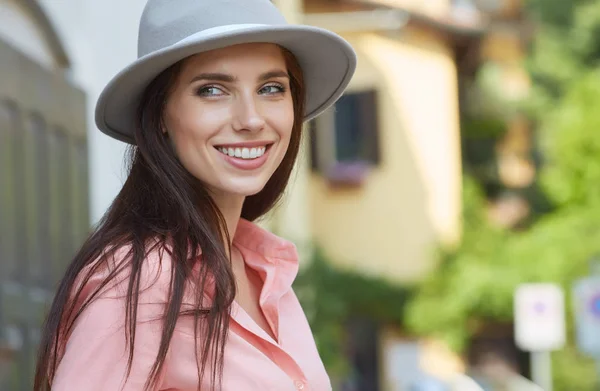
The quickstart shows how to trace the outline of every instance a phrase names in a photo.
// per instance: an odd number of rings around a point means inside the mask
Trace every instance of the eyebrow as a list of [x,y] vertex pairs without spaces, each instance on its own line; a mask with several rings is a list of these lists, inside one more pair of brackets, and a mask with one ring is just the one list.
[[[232,83],[238,80],[237,78],[229,74],[219,73],[203,73],[194,77],[190,82],[190,84],[199,81],[219,81],[223,82]],[[259,77],[259,81],[265,81],[269,79],[276,78],[289,78],[289,74],[285,71],[281,70],[274,70],[263,73]]]
[[269,79],[276,78],[288,78],[289,80],[289,76],[288,72],[281,70],[275,70],[264,73],[259,78],[260,81],[265,81]]

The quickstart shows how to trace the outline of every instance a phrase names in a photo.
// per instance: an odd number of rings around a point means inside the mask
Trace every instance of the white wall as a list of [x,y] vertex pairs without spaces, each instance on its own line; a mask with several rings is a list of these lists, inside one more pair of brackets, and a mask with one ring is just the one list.
[[90,216],[92,223],[97,222],[123,185],[123,160],[125,145],[106,136],[97,129],[94,122],[94,111],[96,100],[106,82],[123,67],[135,59],[137,51],[137,31],[140,16],[146,0],[38,0],[54,25],[72,62],[72,77],[75,83],[87,92],[88,128],[88,139],[90,155]]

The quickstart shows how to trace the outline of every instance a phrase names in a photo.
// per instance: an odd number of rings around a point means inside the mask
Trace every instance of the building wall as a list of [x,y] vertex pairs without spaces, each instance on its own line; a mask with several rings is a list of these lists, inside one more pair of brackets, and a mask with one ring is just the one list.
[[34,18],[30,16],[27,7],[17,0],[0,0],[0,39],[8,43],[40,64],[47,68],[53,68],[57,65],[53,52],[47,43],[43,35],[44,33],[40,26],[37,25]]
[[312,232],[317,243],[322,246],[333,261],[372,274],[382,275],[399,281],[415,281],[432,268],[429,253],[439,240],[451,243],[457,239],[459,228],[460,198],[460,153],[456,72],[451,50],[439,37],[414,30],[407,29],[395,36],[372,33],[362,33],[345,36],[359,53],[359,67],[349,90],[377,88],[379,95],[380,144],[382,149],[382,163],[370,175],[362,187],[350,189],[333,188],[318,174],[312,175],[310,190]]

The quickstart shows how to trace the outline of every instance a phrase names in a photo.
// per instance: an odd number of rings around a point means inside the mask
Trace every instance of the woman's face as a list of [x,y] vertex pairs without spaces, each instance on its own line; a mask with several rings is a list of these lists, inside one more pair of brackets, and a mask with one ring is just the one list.
[[273,44],[258,43],[238,45],[199,54],[185,60],[167,101],[165,117],[166,130],[180,161],[189,172],[202,182],[216,197],[233,195],[248,196],[260,192],[281,162],[287,150],[294,122],[294,111],[287,68],[283,53],[279,47]]

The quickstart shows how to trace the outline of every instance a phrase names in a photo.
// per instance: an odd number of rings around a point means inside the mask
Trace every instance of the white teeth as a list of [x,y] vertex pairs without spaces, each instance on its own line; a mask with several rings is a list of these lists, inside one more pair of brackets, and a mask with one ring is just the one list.
[[266,146],[261,147],[247,148],[238,148],[218,147],[217,149],[222,153],[229,156],[238,158],[247,159],[254,159],[262,156],[266,151]]

